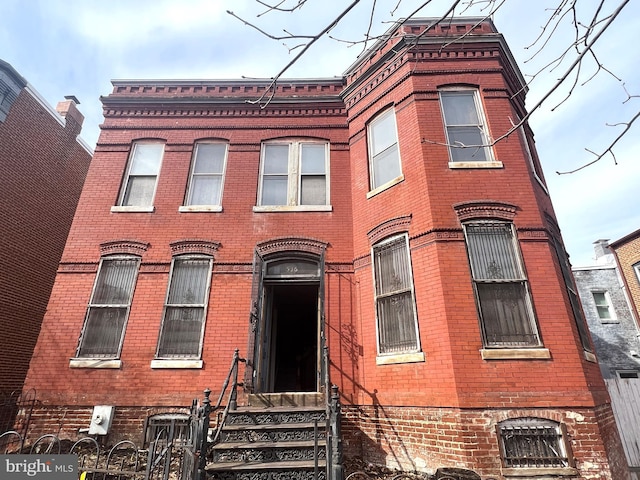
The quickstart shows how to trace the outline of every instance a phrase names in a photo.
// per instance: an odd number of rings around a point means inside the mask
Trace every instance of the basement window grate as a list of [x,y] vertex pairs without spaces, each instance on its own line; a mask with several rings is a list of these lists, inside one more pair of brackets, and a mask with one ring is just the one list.
[[504,466],[511,468],[542,468],[565,467],[571,466],[567,450],[563,425],[550,420],[534,418],[521,418],[503,421],[498,425],[498,429]]

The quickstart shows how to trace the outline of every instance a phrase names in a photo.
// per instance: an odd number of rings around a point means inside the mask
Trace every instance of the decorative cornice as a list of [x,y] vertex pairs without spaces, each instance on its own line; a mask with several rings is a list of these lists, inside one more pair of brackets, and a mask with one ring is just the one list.
[[[276,117],[281,118],[292,117],[335,116],[346,117],[346,110],[342,103],[333,107],[320,108],[316,106],[309,106],[299,105],[303,102],[312,103],[311,99],[307,100],[301,100],[296,104],[287,107],[258,110],[229,106],[225,108],[211,108],[207,105],[190,105],[175,101],[169,108],[165,105],[148,104],[139,104],[137,98],[129,100],[126,105],[105,107],[103,111],[105,118],[132,117],[140,118],[149,117],[160,117],[164,118],[171,117],[214,118],[261,117],[265,118]],[[341,129],[346,125],[339,125]]]
[[106,242],[100,244],[100,252],[101,256],[116,254],[128,254],[140,256],[150,247],[150,244],[134,240],[128,240],[124,239],[122,240],[118,240]]
[[435,242],[444,241],[457,241],[464,240],[462,229],[433,229],[419,234],[411,238],[410,239],[410,248],[415,249],[420,248]]
[[243,274],[253,274],[253,268],[251,263],[215,263],[213,267],[214,274],[215,273],[234,274],[238,273]]
[[545,228],[541,227],[518,227],[517,229],[518,239],[524,241],[548,241],[550,238],[550,234]]
[[387,220],[370,230],[367,234],[371,245],[376,243],[382,239],[394,234],[408,231],[411,222],[412,214],[397,217]]
[[153,262],[155,263],[142,263],[140,267],[140,273],[169,273],[170,269],[170,263]]
[[185,254],[202,254],[209,255],[213,257],[220,246],[220,243],[206,240],[188,239],[190,240],[184,239],[186,240],[181,240],[170,243],[170,247],[172,255],[173,256]]
[[462,222],[474,219],[489,218],[511,221],[515,218],[518,207],[514,205],[504,202],[492,200],[475,200],[477,201],[463,202],[454,204],[453,207],[458,217],[460,222]]
[[365,255],[354,259],[353,265],[354,263],[354,270],[356,270],[369,266],[371,263],[371,256],[369,255]]
[[323,254],[329,244],[327,243],[316,239],[304,237],[283,237],[262,242],[256,245],[256,252],[263,257],[279,253],[295,251],[309,253],[319,257]]

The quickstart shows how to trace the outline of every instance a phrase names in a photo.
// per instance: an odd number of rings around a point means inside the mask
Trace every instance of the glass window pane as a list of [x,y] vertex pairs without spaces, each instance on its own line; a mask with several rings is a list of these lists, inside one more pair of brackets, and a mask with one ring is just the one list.
[[417,349],[416,331],[414,318],[411,292],[404,293],[379,299],[377,305],[379,324],[379,335],[380,353],[390,353],[411,351]]
[[299,260],[293,260],[287,259],[285,260],[278,260],[269,262],[267,268],[266,275],[269,276],[285,277],[292,276],[309,276],[316,277],[320,276],[318,263],[309,261]]
[[78,357],[99,357],[106,356],[110,357],[117,356],[119,352],[119,347],[123,332],[127,311],[127,307],[116,308],[114,307],[105,308],[91,307],[88,313],[84,332],[83,334],[81,346],[78,353]]
[[287,205],[287,198],[288,178],[285,176],[269,176],[263,178],[262,194],[261,205]]
[[301,195],[300,205],[322,205],[326,204],[326,180],[324,176],[316,176],[306,175],[301,178]]
[[451,153],[451,161],[484,161],[488,160],[487,147],[483,147],[486,143],[483,133],[478,125],[471,127],[448,127],[448,142],[450,145],[449,149]]
[[513,231],[510,224],[501,224],[474,224],[466,226],[469,253],[474,280],[517,280],[524,279],[524,274],[521,268],[517,252],[513,240]]
[[263,170],[263,174],[281,174],[288,175],[288,163],[289,145],[265,145],[264,163]]
[[538,345],[537,334],[529,320],[528,307],[526,299],[526,291],[524,283],[498,283],[496,284],[477,284],[478,293],[486,341],[488,345],[527,346]]
[[395,114],[393,110],[390,110],[373,121],[370,127],[370,133],[371,139],[372,155],[376,155],[382,151],[397,143],[397,131],[396,127]]
[[406,239],[402,237],[394,241],[375,247],[374,252],[374,257],[376,277],[376,294],[381,295],[406,290],[411,288],[410,266],[408,261]]
[[397,145],[390,148],[386,151],[373,158],[373,162],[374,188],[381,186],[397,177],[401,175],[401,172]]
[[175,259],[173,267],[171,281],[167,303],[172,304],[184,305],[189,304],[206,304],[206,298],[210,261],[207,259]]
[[200,343],[204,313],[204,307],[167,307],[165,313],[162,330],[162,335],[159,342],[158,353],[160,357],[167,356],[188,357],[199,356],[200,350]]
[[474,99],[474,91],[468,92],[441,92],[441,96],[445,120],[447,126],[456,125],[476,125],[480,124]]
[[157,175],[159,170],[163,149],[164,148],[163,144],[135,144],[133,157],[129,174],[132,175]]
[[191,187],[191,198],[189,204],[192,205],[219,205],[220,203],[222,180],[222,175],[198,175],[193,177]]
[[325,145],[309,144],[301,144],[301,174],[324,174],[325,172],[326,149]]
[[213,144],[203,143],[196,146],[196,156],[194,168],[194,173],[213,173],[222,174],[224,163],[224,157],[226,149],[226,144]]
[[125,206],[151,206],[152,204],[157,177],[153,176],[130,176],[128,179],[127,187],[122,204]]
[[137,259],[119,259],[109,260],[105,259],[102,263],[91,302],[94,305],[128,305],[131,301],[133,286],[137,270],[138,263]]

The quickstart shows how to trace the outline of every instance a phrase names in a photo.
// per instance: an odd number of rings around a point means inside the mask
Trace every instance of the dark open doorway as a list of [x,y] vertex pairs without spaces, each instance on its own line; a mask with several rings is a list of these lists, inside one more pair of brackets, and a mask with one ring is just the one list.
[[266,306],[263,339],[264,354],[262,358],[263,392],[314,392],[318,390],[318,298],[319,288],[318,284],[299,284],[287,282],[278,282],[265,285]]

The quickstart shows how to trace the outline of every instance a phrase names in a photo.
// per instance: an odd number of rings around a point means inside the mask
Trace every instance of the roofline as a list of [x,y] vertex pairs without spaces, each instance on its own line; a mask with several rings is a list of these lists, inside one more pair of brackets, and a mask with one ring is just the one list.
[[[208,86],[243,85],[268,86],[275,80],[272,78],[237,78],[235,79],[112,79],[111,82],[114,87],[119,86]],[[302,78],[281,78],[275,81],[276,85],[283,84],[296,84],[300,85],[311,84],[344,84],[344,76],[334,77]]]
[[616,248],[620,246],[630,240],[636,237],[640,236],[640,229],[638,229],[626,235],[619,239],[609,243],[609,247]]
[[[369,59],[373,52],[385,46],[394,32],[404,25],[423,25],[427,24],[434,25],[441,21],[445,21],[449,24],[472,23],[488,22],[493,29],[493,33],[486,34],[477,34],[465,36],[461,42],[466,44],[484,42],[488,40],[494,41],[498,40],[505,54],[515,73],[525,90],[527,90],[527,83],[504,37],[497,29],[491,18],[483,17],[467,17],[461,16],[443,20],[439,17],[421,17],[406,19],[401,19],[396,22],[368,49],[361,54],[359,59],[346,69],[343,74],[345,78],[351,74],[363,63]],[[432,35],[424,35],[419,38],[417,44],[426,44],[443,43],[443,40],[452,41],[452,36]],[[456,43],[455,38],[453,43]]]
[[26,79],[19,74],[13,67],[12,65],[7,62],[0,59],[0,70],[4,71],[7,74],[19,85],[21,89],[26,87],[28,83]]

